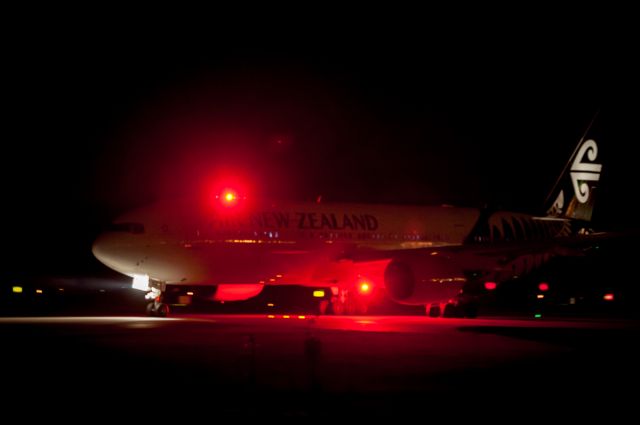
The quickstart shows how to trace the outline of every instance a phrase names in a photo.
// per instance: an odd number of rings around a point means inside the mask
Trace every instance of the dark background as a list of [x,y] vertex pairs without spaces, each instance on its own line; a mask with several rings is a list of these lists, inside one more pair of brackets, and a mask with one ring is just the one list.
[[[2,204],[0,291],[0,315],[79,314],[142,314],[145,302],[124,278],[93,259],[90,245],[104,224],[123,211],[165,197],[201,194],[220,175],[233,174],[251,182],[256,196],[306,200],[346,201],[503,207],[540,213],[548,192],[595,111],[599,108],[598,140],[604,167],[593,221],[596,229],[628,230],[635,227],[638,120],[637,14],[621,9],[607,15],[601,6],[573,5],[567,11],[551,8],[452,4],[455,10],[446,13],[421,4],[414,10],[364,5],[353,11],[312,3],[309,10],[257,10],[247,3],[241,11],[211,10],[167,11],[160,17],[157,3],[140,12],[102,4],[96,8],[54,6],[30,4],[23,14],[3,7],[1,63],[3,73]],[[139,327],[136,322],[90,327],[82,321],[2,325],[2,359],[12,366],[2,376],[8,394],[2,398],[21,413],[62,411],[67,419],[83,409],[121,413],[110,400],[139,397],[140,388],[172,388],[172,398],[163,397],[162,413],[194,411],[205,405],[209,413],[303,415],[345,413],[388,415],[443,410],[454,413],[491,411],[494,417],[514,406],[527,414],[613,415],[632,405],[627,383],[637,376],[636,329],[561,326],[462,326],[466,334],[428,332],[413,341],[393,332],[319,334],[339,380],[359,376],[341,371],[370,369],[367,382],[397,365],[399,373],[360,394],[350,382],[345,393],[276,390],[291,374],[264,381],[262,363],[273,360],[291,370],[304,366],[294,330],[260,327],[189,321]],[[549,279],[551,287],[545,302],[532,303],[538,280],[508,283],[495,290],[494,312],[515,306],[516,312],[638,318],[637,238],[624,238],[603,246],[598,255],[555,263],[532,279]],[[285,313],[307,311],[296,302],[309,298],[305,288],[271,287],[249,302],[244,311],[264,312],[265,303],[274,301]],[[257,333],[259,339],[239,352],[234,338]],[[431,375],[420,372],[430,357],[447,367]],[[238,385],[230,377],[246,363],[254,372]],[[480,349],[485,340],[497,351],[485,365]],[[231,302],[206,311],[235,312]],[[616,294],[614,304],[601,301],[606,290]],[[480,339],[473,333],[496,333],[500,339]],[[24,285],[24,294],[12,294],[12,285]],[[258,353],[258,387],[255,382],[255,346]],[[578,299],[576,306],[566,306],[570,296]],[[46,281],[43,297],[34,292]]]
[[91,255],[90,244],[103,225],[116,214],[163,197],[203,194],[211,180],[230,173],[250,182],[255,196],[303,200],[350,201],[375,203],[485,205],[541,213],[545,197],[595,112],[600,109],[599,142],[604,168],[593,225],[602,229],[626,229],[634,225],[637,71],[632,29],[619,17],[560,15],[522,17],[518,12],[493,22],[475,18],[470,10],[464,20],[430,11],[365,17],[359,14],[311,14],[249,17],[220,11],[191,19],[166,20],[145,16],[124,21],[89,12],[83,17],[29,16],[7,32],[5,56],[5,125],[3,149],[4,274],[91,274],[105,271]]

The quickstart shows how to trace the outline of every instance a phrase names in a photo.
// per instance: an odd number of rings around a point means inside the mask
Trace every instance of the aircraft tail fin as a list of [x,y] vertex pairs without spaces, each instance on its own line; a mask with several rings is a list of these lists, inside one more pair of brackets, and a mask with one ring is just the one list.
[[599,152],[597,140],[593,135],[593,125],[596,120],[598,113],[596,113],[584,133],[546,200],[547,210],[547,216],[587,221],[591,220],[597,188],[602,170],[602,165],[599,160]]

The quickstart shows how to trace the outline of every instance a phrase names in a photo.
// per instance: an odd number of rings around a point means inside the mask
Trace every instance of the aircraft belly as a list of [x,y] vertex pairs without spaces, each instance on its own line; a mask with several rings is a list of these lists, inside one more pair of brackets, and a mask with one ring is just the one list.
[[218,246],[195,247],[172,249],[168,248],[147,260],[146,268],[150,277],[173,284],[200,284],[245,283],[286,284],[307,283],[319,256],[317,252],[303,251],[288,251],[264,249],[264,246],[222,244]]

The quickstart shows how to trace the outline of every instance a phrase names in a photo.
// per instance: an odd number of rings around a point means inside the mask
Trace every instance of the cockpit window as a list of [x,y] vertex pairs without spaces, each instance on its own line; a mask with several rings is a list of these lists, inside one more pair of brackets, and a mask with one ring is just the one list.
[[108,231],[124,232],[136,234],[141,234],[145,232],[143,224],[139,223],[111,223],[107,228]]

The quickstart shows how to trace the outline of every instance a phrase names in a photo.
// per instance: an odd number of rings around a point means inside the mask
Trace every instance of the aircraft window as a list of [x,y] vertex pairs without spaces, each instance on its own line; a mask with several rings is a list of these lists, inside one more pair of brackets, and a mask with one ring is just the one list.
[[524,235],[522,227],[518,219],[514,217],[512,217],[513,229],[514,227],[515,232],[515,236],[516,240],[522,240],[524,239]]
[[493,232],[493,240],[498,241],[502,239],[502,235],[498,227],[499,226],[494,225],[492,226]]
[[136,234],[141,234],[145,232],[143,224],[139,223],[113,223],[108,226],[107,230],[109,231],[122,232],[126,232]]
[[514,233],[512,228],[510,224],[503,218],[501,221],[504,232],[504,239],[508,241],[512,241],[514,238]]

